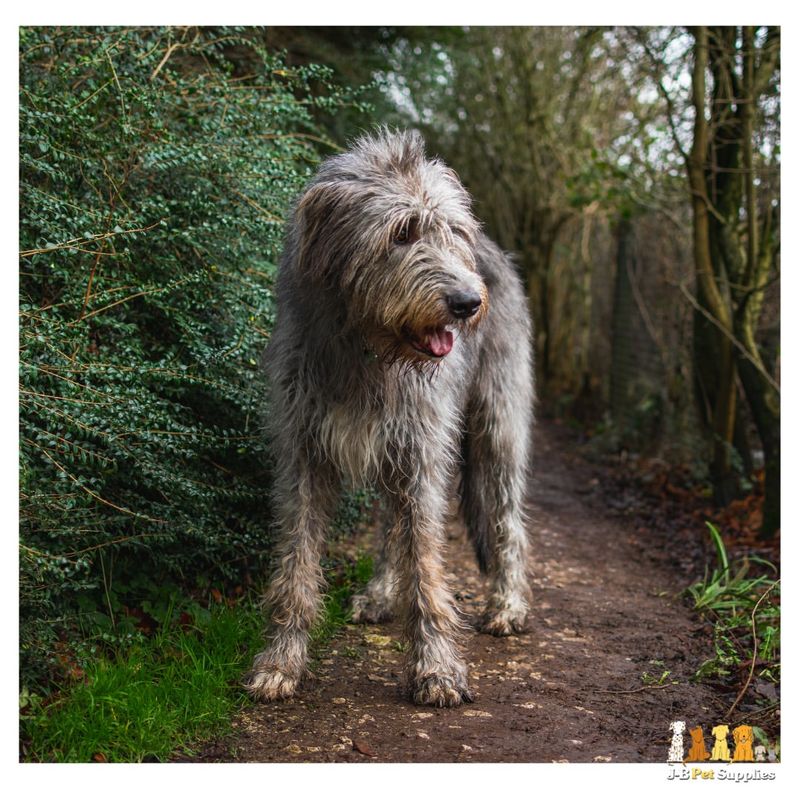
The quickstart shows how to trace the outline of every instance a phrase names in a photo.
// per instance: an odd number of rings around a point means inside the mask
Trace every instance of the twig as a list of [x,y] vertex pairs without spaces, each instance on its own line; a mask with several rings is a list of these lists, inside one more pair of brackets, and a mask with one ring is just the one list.
[[780,706],[779,701],[770,705],[755,711],[752,711],[738,718],[741,722],[758,717],[762,716],[772,711]]
[[256,202],[241,192],[235,189],[231,189],[232,192],[258,211],[266,217],[269,221],[280,223],[282,220],[269,212],[269,211],[265,209]]
[[162,59],[151,75],[150,80],[153,81],[157,76],[174,51],[184,46],[181,42],[176,42],[168,47]]
[[198,40],[200,33],[198,29],[193,40],[187,44],[186,42],[182,41],[174,43],[168,47],[162,59],[155,69],[150,78],[151,82],[155,80],[161,70],[174,52],[179,49],[192,47]]
[[751,620],[753,640],[753,652],[748,677],[745,683],[727,713],[725,718],[730,718],[733,711],[739,703],[749,687],[753,676],[755,665],[757,659],[758,645],[755,616],[759,606],[769,593],[781,582],[779,578],[763,593],[756,603],[751,614]]
[[89,300],[91,296],[91,290],[97,268],[100,262],[101,256],[103,252],[103,244],[101,244],[96,253],[90,272],[85,292],[81,312],[78,321],[80,322],[84,317]]
[[48,453],[45,448],[30,439],[26,439],[26,442],[34,446],[49,460],[60,470],[64,472],[73,482],[77,486],[96,500],[118,511],[137,518],[143,519],[149,522],[160,524],[166,524],[166,520],[151,517],[117,505],[105,499],[82,484],[78,478],[73,475],[61,464]]
[[123,127],[126,128],[128,124],[127,119],[127,113],[125,103],[124,94],[115,69],[110,53],[110,47],[105,53],[109,63],[112,72],[113,78],[119,93],[123,122]]
[[609,690],[597,689],[593,691],[596,693],[623,694],[632,694],[651,690],[655,690],[669,688],[673,688],[679,685],[678,683],[670,683],[668,684],[664,684],[640,687],[636,689],[626,690]]
[[189,278],[172,283],[169,285],[141,291],[134,293],[81,316],[81,318],[66,324],[72,326],[86,320],[111,308],[139,297],[155,294],[174,289],[177,286],[185,282]]
[[19,251],[19,258],[25,258],[62,249],[76,249],[83,245],[120,235],[145,232],[151,230],[160,224],[162,220],[156,222],[146,227],[118,231],[114,231],[87,238],[80,237],[48,247]]
[[709,311],[702,307],[696,299],[686,287],[684,281],[680,281],[677,286],[693,307],[724,334],[730,341],[755,368],[777,393],[780,395],[780,386],[753,357],[741,342],[717,320]]
[[663,344],[653,322],[646,304],[642,295],[635,275],[629,259],[626,259],[626,269],[633,296],[646,329],[657,349],[662,366],[666,364],[667,359],[666,357],[667,349]]
[[658,90],[666,104],[666,117],[672,136],[675,145],[684,160],[688,162],[688,156],[683,147],[680,138],[674,118],[674,102],[663,82],[663,78],[658,74],[659,68],[665,60],[656,56],[650,47],[642,31],[637,30],[639,42],[651,62],[651,66],[655,74],[652,76]]

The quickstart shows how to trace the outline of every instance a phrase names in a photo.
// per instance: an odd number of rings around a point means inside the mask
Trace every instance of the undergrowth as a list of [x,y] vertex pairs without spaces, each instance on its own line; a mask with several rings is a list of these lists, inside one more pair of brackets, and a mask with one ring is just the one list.
[[[263,614],[254,595],[249,595],[236,602],[226,601],[218,593],[208,609],[193,602],[179,606],[172,602],[163,608],[156,630],[149,636],[140,635],[111,655],[101,649],[98,656],[88,661],[81,679],[49,698],[24,690],[21,696],[21,759],[29,761],[85,762],[132,762],[168,760],[176,752],[192,755],[208,739],[223,735],[229,728],[232,714],[249,701],[240,684],[240,678],[249,667],[254,654],[263,648]],[[349,618],[349,598],[371,575],[371,559],[361,556],[354,563],[328,562],[329,586],[317,624],[312,633],[312,655],[317,657]]]
[[741,669],[752,667],[752,676],[774,683],[780,681],[780,583],[775,565],[753,554],[732,564],[718,529],[713,524],[706,522],[716,553],[717,565],[711,572],[707,570],[703,580],[688,588],[688,593],[693,599],[695,608],[710,620],[714,629],[714,655],[703,663],[696,673],[698,680],[706,677],[729,678]]
[[236,683],[259,644],[262,621],[255,603],[249,600],[233,608],[220,604],[189,626],[173,625],[163,626],[152,638],[142,640],[126,649],[123,655],[97,658],[87,665],[85,679],[44,704],[38,694],[22,696],[22,755],[25,760],[71,762],[130,762],[166,760],[174,749],[225,731],[232,711],[246,700]]

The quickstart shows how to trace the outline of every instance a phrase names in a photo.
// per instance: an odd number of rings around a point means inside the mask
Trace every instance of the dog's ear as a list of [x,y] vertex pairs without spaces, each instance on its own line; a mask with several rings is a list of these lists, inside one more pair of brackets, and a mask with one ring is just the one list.
[[341,221],[353,204],[353,188],[345,181],[320,181],[309,186],[300,198],[295,209],[294,222],[294,233],[297,249],[296,267],[302,277],[313,282],[330,286],[334,283],[351,256],[349,249],[353,247],[353,242],[348,242],[343,233]]

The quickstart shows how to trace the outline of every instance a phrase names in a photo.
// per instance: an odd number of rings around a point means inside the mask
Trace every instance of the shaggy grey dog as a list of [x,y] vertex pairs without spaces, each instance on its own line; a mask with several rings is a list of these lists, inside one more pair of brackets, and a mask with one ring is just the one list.
[[420,136],[384,130],[358,140],[350,151],[326,160],[295,205],[277,281],[277,321],[264,359],[271,391],[270,422],[277,473],[273,500],[281,533],[277,548],[277,567],[265,600],[271,611],[272,637],[244,681],[252,696],[263,701],[291,697],[305,670],[309,630],[317,613],[323,576],[319,562],[342,485],[377,485],[384,493],[393,518],[376,574],[354,604],[354,620],[371,622],[386,618],[397,608],[404,613],[409,644],[406,683],[414,703],[451,707],[472,699],[459,642],[463,629],[442,564],[448,501],[460,489],[464,518],[482,570],[490,574],[491,590],[481,629],[499,637],[521,631],[528,610],[527,543],[522,504],[525,490],[533,403],[531,328],[524,292],[508,258],[482,234],[470,210],[470,198],[455,174],[440,161],[426,158]]

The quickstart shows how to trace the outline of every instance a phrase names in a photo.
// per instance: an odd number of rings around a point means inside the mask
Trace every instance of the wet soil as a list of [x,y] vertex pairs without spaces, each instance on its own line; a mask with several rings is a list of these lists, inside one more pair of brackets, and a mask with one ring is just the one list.
[[[724,715],[730,701],[710,687],[689,682],[692,675],[713,650],[707,629],[679,595],[687,581],[672,551],[668,533],[638,528],[614,512],[595,467],[577,457],[569,434],[553,423],[538,425],[535,466],[529,498],[533,560],[533,609],[526,634],[502,640],[473,631],[467,638],[465,649],[476,702],[452,710],[413,706],[402,693],[402,651],[400,623],[345,627],[313,663],[314,674],[303,682],[295,699],[275,704],[247,706],[233,721],[233,734],[205,746],[191,761],[258,762],[666,762],[671,735],[668,724],[678,718],[709,731]],[[461,531],[454,527],[447,557],[461,609],[474,624],[484,606],[486,586]],[[347,546],[368,549],[373,543],[358,539]]]

